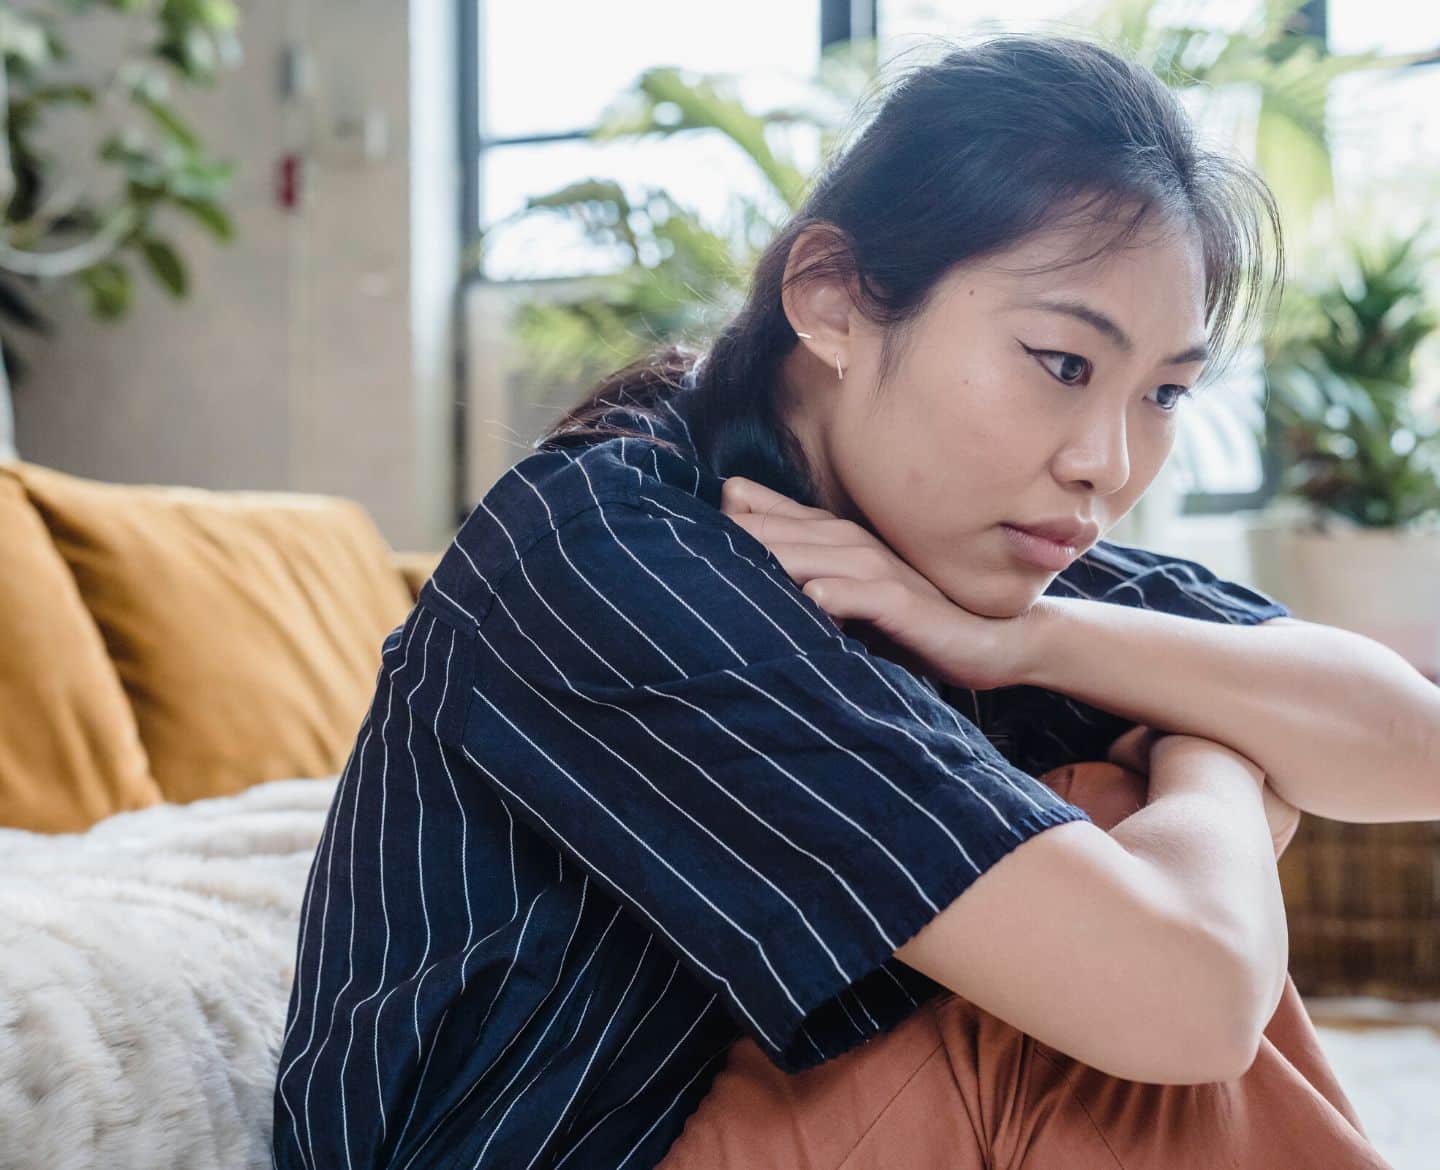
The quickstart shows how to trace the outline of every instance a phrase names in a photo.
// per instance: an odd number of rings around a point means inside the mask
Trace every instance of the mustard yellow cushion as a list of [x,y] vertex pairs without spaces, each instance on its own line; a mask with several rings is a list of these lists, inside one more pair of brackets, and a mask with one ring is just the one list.
[[423,586],[433,574],[442,556],[442,552],[397,551],[392,554],[392,559],[412,597],[417,598]]
[[0,466],[0,649],[0,825],[42,832],[79,832],[105,816],[158,803],[162,797],[150,772],[135,719],[99,631],[85,606],[74,580],[18,481]]
[[132,706],[159,790],[173,802],[229,794],[270,778],[332,775],[342,768],[374,690],[384,637],[408,615],[414,601],[390,558],[392,552],[365,509],[352,500],[322,495],[104,483],[23,462],[14,466],[100,629]]

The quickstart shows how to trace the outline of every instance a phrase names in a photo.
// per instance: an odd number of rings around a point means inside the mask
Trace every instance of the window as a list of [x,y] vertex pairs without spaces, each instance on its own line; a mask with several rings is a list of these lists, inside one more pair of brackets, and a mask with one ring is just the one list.
[[1331,50],[1337,53],[1354,53],[1368,51],[1395,53],[1432,52],[1440,48],[1440,7],[1414,4],[1409,0],[1327,0],[1328,39]]
[[[523,207],[528,197],[557,190],[585,177],[618,181],[633,206],[643,201],[646,190],[660,188],[712,226],[731,221],[737,196],[744,195],[765,206],[773,202],[772,216],[784,213],[765,181],[735,144],[718,132],[702,131],[645,141],[631,140],[601,143],[572,139],[491,147],[481,155],[482,224],[494,224]],[[496,229],[487,243],[485,275],[488,280],[523,280],[572,277],[612,271],[629,263],[630,249],[617,242],[610,250],[591,242],[573,218],[535,214]],[[651,262],[660,258],[641,255],[642,261]]]
[[[1329,39],[1334,51],[1424,54],[1419,62],[1381,73],[1340,78],[1333,86],[1329,120],[1332,141],[1338,213],[1353,222],[1380,224],[1397,233],[1414,231],[1434,217],[1433,208],[1440,185],[1440,128],[1432,112],[1440,107],[1440,8],[1408,5],[1398,0],[1329,0]],[[1440,338],[1432,338],[1415,351],[1415,384],[1428,409],[1440,413]],[[1440,272],[1432,265],[1431,298],[1440,304]]]
[[878,32],[887,56],[899,53],[928,36],[967,37],[1002,31],[1026,31],[1059,33],[1084,28],[1083,14],[1077,16],[1075,0],[916,0],[881,0],[878,15]]
[[[606,5],[577,5],[565,0],[529,0],[525,3],[472,4],[467,40],[472,55],[471,86],[466,238],[524,207],[526,199],[589,178],[614,179],[636,203],[648,187],[662,187],[711,222],[723,222],[731,192],[763,198],[765,185],[743,154],[719,132],[692,131],[653,141],[593,142],[586,137],[612,101],[648,68],[667,64],[689,72],[734,75],[737,93],[749,108],[762,109],[780,103],[790,79],[811,75],[819,59],[820,0],[735,0],[724,6],[679,6],[667,0],[620,0]],[[487,243],[484,279],[495,281],[579,276],[612,270],[625,262],[626,251],[591,244],[570,216],[537,214],[496,228]]]

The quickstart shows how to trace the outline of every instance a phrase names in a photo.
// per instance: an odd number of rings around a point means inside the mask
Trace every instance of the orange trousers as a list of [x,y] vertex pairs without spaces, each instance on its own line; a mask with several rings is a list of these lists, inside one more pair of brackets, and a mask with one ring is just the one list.
[[[791,1075],[777,1068],[749,1036],[734,1043],[715,1082],[660,1165],[660,1170],[1228,1170],[1392,1170],[1367,1138],[1321,1049],[1314,1026],[1289,976],[1282,998],[1266,1028],[1256,1060],[1243,1076],[1230,1081],[1194,1085],[1161,1085],[1130,1081],[1105,1074],[1048,1047],[956,994],[937,994],[894,1028],[819,1066]],[[1105,828],[1125,814],[1124,797],[1113,787],[1083,804]],[[1084,763],[1064,769],[1063,780],[1084,779],[1069,769],[1095,767]]]

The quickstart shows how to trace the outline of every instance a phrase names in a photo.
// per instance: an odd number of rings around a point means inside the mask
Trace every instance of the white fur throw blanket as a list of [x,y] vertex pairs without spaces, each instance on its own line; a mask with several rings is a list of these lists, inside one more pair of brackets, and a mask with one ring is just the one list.
[[268,1167],[273,1083],[294,965],[299,910],[310,863],[336,783],[333,778],[271,781],[235,795],[182,805],[164,804],[107,818],[84,833],[49,835],[0,828],[0,1167],[4,1170],[221,1170]]

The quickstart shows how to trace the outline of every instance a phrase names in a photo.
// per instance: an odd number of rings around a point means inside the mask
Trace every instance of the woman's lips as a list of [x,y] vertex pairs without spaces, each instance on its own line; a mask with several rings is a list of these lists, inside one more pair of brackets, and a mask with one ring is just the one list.
[[1012,549],[1019,558],[1036,567],[1054,571],[1064,570],[1079,554],[1079,548],[1073,545],[1067,545],[1038,536],[1007,524],[1000,524],[1006,534]]

